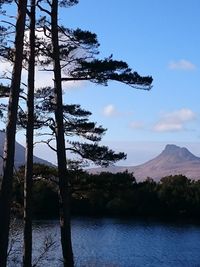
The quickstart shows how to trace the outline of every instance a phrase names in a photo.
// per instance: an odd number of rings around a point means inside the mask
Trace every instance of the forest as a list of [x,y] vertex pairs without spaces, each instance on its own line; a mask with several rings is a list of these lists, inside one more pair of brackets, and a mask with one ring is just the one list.
[[[70,178],[71,190],[72,198],[71,202],[72,208],[72,215],[79,216],[106,216],[129,217],[143,217],[168,219],[172,218],[181,219],[191,219],[200,220],[200,182],[189,179],[183,175],[179,175],[163,177],[157,184],[153,179],[149,178],[141,182],[136,182],[134,174],[126,172],[113,174],[108,172],[104,172],[100,174],[90,174],[84,171],[76,171],[71,173]],[[43,219],[58,218],[58,196],[57,192],[58,188],[57,181],[58,181],[56,168],[38,164],[34,164],[34,171],[33,196],[33,215],[35,219]],[[12,210],[14,215],[19,217],[22,216],[23,206],[23,171],[24,167],[21,167],[15,178],[14,186]]]

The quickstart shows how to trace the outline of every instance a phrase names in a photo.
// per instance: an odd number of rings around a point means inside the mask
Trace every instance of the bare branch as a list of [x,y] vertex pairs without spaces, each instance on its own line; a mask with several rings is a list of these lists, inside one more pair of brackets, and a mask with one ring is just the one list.
[[13,27],[14,27],[16,26],[12,23],[8,21],[2,20],[0,22],[7,24]]
[[35,144],[42,143],[47,144],[49,148],[53,150],[55,152],[57,152],[57,149],[56,149],[50,145],[50,141],[51,142],[55,140],[55,138],[50,138],[52,139],[38,141],[34,142],[34,146]]
[[44,243],[42,248],[41,251],[40,249],[41,253],[37,259],[35,261],[32,266],[35,267],[37,267],[39,263],[43,260],[45,255],[47,254],[49,250],[55,246],[56,242],[54,241],[53,240],[51,236],[52,235],[47,235],[44,241]]
[[39,2],[41,2],[41,0],[37,1],[37,4],[36,4],[41,11],[46,13],[50,16],[51,16],[51,12],[48,10],[42,7]]

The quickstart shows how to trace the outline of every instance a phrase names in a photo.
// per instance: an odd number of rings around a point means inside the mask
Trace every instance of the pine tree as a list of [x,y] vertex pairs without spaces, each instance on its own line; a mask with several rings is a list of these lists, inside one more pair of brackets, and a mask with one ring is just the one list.
[[[78,29],[73,31],[68,29],[63,26],[58,25],[58,6],[62,4],[66,6],[71,2],[75,1],[63,1],[53,0],[49,5],[50,11],[40,6],[41,11],[43,11],[47,14],[41,18],[40,23],[43,28],[46,39],[45,46],[40,46],[41,48],[40,52],[43,57],[46,56],[46,59],[41,62],[46,69],[51,69],[53,66],[54,79],[55,122],[56,147],[58,163],[60,202],[60,215],[61,239],[64,263],[64,266],[73,266],[73,255],[71,242],[70,215],[70,201],[69,178],[67,172],[66,163],[67,165],[64,132],[65,134],[63,118],[62,82],[69,81],[76,81],[85,80],[97,83],[98,84],[107,85],[108,80],[115,80],[129,85],[136,88],[149,90],[151,88],[152,78],[150,77],[142,77],[128,67],[127,63],[122,61],[113,60],[111,56],[103,60],[100,60],[94,57],[98,54],[98,47],[99,45],[95,34]],[[46,15],[50,16],[50,22],[47,18]],[[90,153],[88,148],[88,154]]]
[[12,188],[13,176],[14,156],[15,152],[15,138],[18,106],[20,90],[21,75],[23,55],[23,44],[25,24],[26,14],[27,0],[18,0],[18,14],[16,22],[16,29],[15,42],[14,44],[15,48],[14,52],[15,56],[12,75],[11,83],[11,87],[9,97],[8,116],[6,130],[6,136],[4,150],[4,159],[3,174],[1,190],[0,197],[0,266],[5,267],[7,260],[7,252],[9,236],[10,213]]
[[[71,30],[62,26],[58,25],[58,6],[67,7],[78,3],[78,0],[54,0],[45,2],[43,7],[43,0],[38,0],[37,3],[41,12],[45,12],[44,16],[40,18],[39,24],[42,29],[46,39],[37,42],[37,52],[45,59],[39,60],[46,70],[53,70],[54,88],[53,100],[54,102],[54,113],[55,115],[54,128],[56,139],[56,147],[58,163],[59,185],[61,239],[64,263],[64,266],[73,266],[73,255],[71,242],[70,207],[70,178],[68,174],[65,141],[65,135],[69,128],[65,128],[64,114],[64,108],[62,94],[62,83],[70,81],[80,81],[84,80],[103,85],[107,85],[110,80],[118,81],[138,89],[142,89],[147,90],[151,89],[152,77],[142,77],[136,72],[131,70],[126,62],[115,60],[110,56],[102,60],[97,58],[98,54],[98,43],[96,35],[87,31],[83,31],[79,29],[75,30]],[[102,148],[100,153],[95,143],[93,148],[87,144],[81,145],[75,141],[71,147],[71,151],[78,151],[81,156],[93,157],[92,150],[95,150],[97,155],[101,156],[105,150]],[[6,51],[7,55],[16,61],[16,51]],[[17,107],[14,114],[17,115]],[[3,27],[0,31],[4,32]],[[98,161],[101,162],[100,156]],[[17,103],[19,96],[17,96]],[[13,149],[11,154],[13,156]],[[23,53],[21,52],[21,58]]]
[[[78,104],[63,104],[63,116],[65,140],[65,150],[72,155],[75,155],[78,164],[85,166],[91,163],[102,166],[107,166],[127,157],[123,152],[117,153],[105,146],[101,146],[100,143],[102,139],[106,132],[106,129],[101,126],[97,126],[96,122],[91,122],[89,119],[92,114],[91,112],[84,109]],[[53,93],[53,88],[47,87],[45,88],[38,89],[35,95],[35,128],[39,129],[37,136],[37,142],[41,142],[47,144],[50,148],[56,152],[56,148],[54,146],[56,138],[55,137],[56,129],[54,116],[55,108],[56,108]],[[26,118],[25,114],[20,114],[21,120],[20,118],[21,125],[25,125],[23,118]],[[72,161],[68,159],[67,166],[69,161]],[[46,138],[44,137],[46,132]],[[73,162],[75,163],[75,159]]]
[[33,167],[33,148],[34,126],[34,92],[35,86],[34,82],[35,78],[35,23],[36,25],[35,18],[35,0],[31,0],[30,5],[31,6],[29,14],[30,21],[29,36],[29,49],[28,72],[28,79],[27,102],[27,116],[26,139],[26,160],[25,165],[24,188],[24,241],[23,262],[23,267],[32,267],[32,189]]

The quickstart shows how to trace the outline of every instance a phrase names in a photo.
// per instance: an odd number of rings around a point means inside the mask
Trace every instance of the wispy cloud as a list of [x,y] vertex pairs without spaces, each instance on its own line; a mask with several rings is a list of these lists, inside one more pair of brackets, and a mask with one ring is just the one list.
[[127,111],[122,110],[124,111],[119,110],[114,104],[109,104],[105,106],[102,111],[103,115],[107,117],[129,117],[133,115],[133,111],[129,110],[131,111],[125,110]]
[[195,70],[196,68],[196,66],[191,62],[187,60],[183,59],[182,59],[178,61],[171,61],[169,64],[169,68],[172,70],[183,70],[188,71]]
[[160,120],[155,125],[153,129],[158,132],[165,132],[176,131],[180,131],[185,129],[185,125],[189,122],[194,120],[196,118],[196,114],[190,109],[186,108],[182,108],[182,109],[173,112],[167,113],[162,115]]
[[[35,88],[37,89],[43,87],[49,87],[47,86],[53,87],[54,85],[54,78],[53,71],[46,71],[40,66],[36,66],[35,71]],[[0,57],[0,77],[5,76],[10,78],[11,76],[13,65],[8,61]],[[63,90],[70,90],[79,89],[83,87],[84,87],[85,83],[84,81],[68,81],[62,83]],[[23,69],[22,72],[22,83],[27,84],[27,78],[28,74],[27,70]],[[44,40],[48,40],[47,38],[42,31],[38,31],[37,33],[37,37],[42,39]],[[29,30],[25,31],[25,38],[28,43],[29,37]],[[45,57],[40,55],[39,57],[39,61],[45,60]],[[53,69],[52,63],[51,65],[50,63],[48,67],[45,68],[49,69]],[[62,73],[63,77],[65,76],[66,69],[64,69]]]
[[[53,87],[54,86],[53,77],[53,73],[48,71],[43,71],[37,68],[36,69],[36,74],[35,72],[36,77],[35,82],[35,87],[37,88],[49,86]],[[62,83],[62,87],[64,91],[69,90],[79,89],[83,87],[84,87],[85,83],[84,81],[67,81]]]
[[134,121],[130,123],[130,128],[135,129],[139,129],[137,130],[142,129],[144,128],[144,123],[141,121]]
[[[35,72],[35,86],[36,90],[38,88],[50,86],[53,87],[54,83],[53,82],[53,72],[49,71],[44,71],[37,66],[36,65]],[[2,59],[0,59],[0,77],[6,76],[11,78],[12,69],[13,67],[11,63],[6,61]],[[84,87],[85,83],[84,81],[72,82],[74,81],[63,82],[63,89],[66,90],[70,90]],[[22,81],[25,85],[27,82],[27,76],[28,74],[26,70],[24,69],[23,68],[22,75]]]

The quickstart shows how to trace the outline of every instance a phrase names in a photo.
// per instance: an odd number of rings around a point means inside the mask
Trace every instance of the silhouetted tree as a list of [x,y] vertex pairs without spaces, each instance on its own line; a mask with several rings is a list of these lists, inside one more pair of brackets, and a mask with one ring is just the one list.
[[30,12],[28,12],[30,20],[29,39],[29,49],[28,72],[28,80],[27,103],[27,117],[26,140],[26,159],[25,166],[24,189],[24,242],[23,267],[32,267],[32,189],[33,167],[33,147],[34,125],[34,96],[35,82],[34,84],[35,76],[35,23],[36,25],[35,18],[35,8],[36,0],[31,0],[30,2]]
[[[97,165],[106,166],[126,157],[124,153],[116,153],[105,146],[101,146],[99,143],[106,131],[102,126],[97,126],[96,123],[89,121],[90,112],[81,108],[80,105],[74,104],[69,105],[63,105],[63,126],[64,132],[66,139],[66,145],[65,150],[71,153],[78,156],[78,164],[86,164],[86,160],[94,163]],[[56,148],[54,147],[55,135],[55,121],[54,117],[55,105],[53,93],[53,89],[49,87],[46,88],[38,89],[35,95],[35,127],[42,127],[46,129],[41,132],[41,137],[38,131],[37,137],[38,135],[39,141],[45,143],[56,152]],[[25,118],[24,114],[20,113],[21,117],[20,122],[24,125],[25,123],[23,118]],[[44,140],[45,132],[48,138]],[[71,142],[70,137],[73,137]]]
[[[115,80],[129,85],[135,88],[149,90],[151,87],[152,77],[142,77],[128,67],[127,63],[122,61],[113,60],[111,56],[103,60],[95,58],[98,53],[97,49],[99,45],[95,34],[78,29],[74,31],[58,25],[58,6],[70,6],[78,3],[78,0],[65,0],[61,1],[55,0],[45,2],[43,7],[43,1],[40,0],[36,2],[41,11],[47,13],[40,20],[39,24],[42,28],[46,39],[42,43],[38,41],[38,51],[42,57],[47,57],[40,63],[46,66],[52,65],[54,76],[54,93],[53,100],[55,104],[54,113],[55,111],[55,125],[56,147],[58,163],[59,182],[60,208],[61,239],[64,261],[64,265],[73,266],[73,256],[71,243],[70,216],[70,201],[69,178],[67,174],[67,166],[65,142],[65,132],[63,116],[62,82],[71,81],[87,80],[98,84],[107,85],[108,80]],[[89,159],[93,156],[90,145],[86,144],[80,145],[74,142],[72,151],[79,151],[81,155],[86,152]],[[95,143],[93,147],[97,155],[101,155],[107,153],[107,149],[101,148],[101,152]],[[15,50],[6,55],[16,60]],[[19,91],[16,99],[18,104]],[[17,113],[17,106],[15,112],[15,117]],[[22,50],[21,53],[21,61],[22,59]],[[3,27],[1,32],[4,32]],[[26,2],[24,6],[26,7]]]
[[[93,56],[99,52],[94,51],[99,45],[96,38],[96,35],[89,32],[85,32],[80,30],[72,31],[62,26],[58,26],[58,6],[69,6],[77,3],[79,1],[64,1],[52,0],[52,3],[48,2],[49,8],[41,6],[41,2],[39,0],[39,6],[42,12],[43,11],[50,17],[50,21],[44,16],[40,21],[47,39],[47,43],[41,51],[42,55],[46,55],[46,60],[43,61],[43,65],[53,65],[54,81],[55,120],[57,156],[59,177],[60,207],[61,239],[64,262],[64,266],[73,266],[73,256],[71,243],[70,216],[69,178],[65,176],[67,172],[66,165],[67,162],[66,157],[64,131],[63,114],[62,81],[88,80],[100,84],[106,85],[109,79],[122,82],[131,86],[137,87],[145,89],[150,89],[152,81],[152,77],[141,77],[136,72],[132,72],[131,70],[125,62],[113,60],[112,57],[107,58],[104,60],[93,59]],[[64,78],[61,72],[65,73]]]
[[0,204],[0,266],[5,267],[7,259],[7,253],[9,233],[10,213],[11,195],[12,191],[13,171],[15,148],[15,140],[16,126],[18,105],[20,89],[21,73],[22,68],[23,52],[23,44],[25,24],[26,12],[27,4],[27,0],[19,0],[17,5],[18,11],[16,23],[16,33],[14,47],[15,45],[15,56],[12,75],[11,83],[11,87],[9,96],[8,117],[6,129],[6,136],[4,150],[4,162],[2,183],[1,187]]

